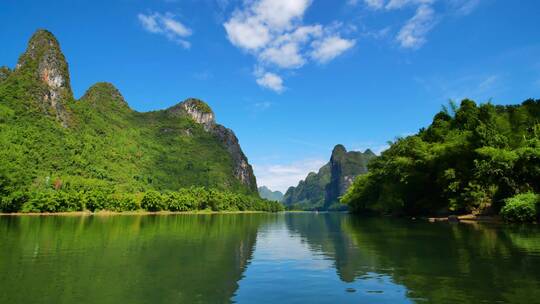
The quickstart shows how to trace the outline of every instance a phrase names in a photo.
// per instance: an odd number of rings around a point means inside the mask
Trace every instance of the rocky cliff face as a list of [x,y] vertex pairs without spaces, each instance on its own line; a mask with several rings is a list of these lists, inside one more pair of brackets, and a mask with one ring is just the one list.
[[287,205],[297,205],[301,208],[306,209],[319,209],[326,210],[334,204],[338,202],[340,196],[342,196],[350,186],[356,176],[367,173],[367,164],[373,158],[377,156],[369,149],[362,153],[354,151],[348,152],[343,145],[337,145],[333,150],[330,161],[320,169],[318,173],[310,173],[305,180],[300,182],[297,187],[292,187],[288,189],[282,202]]
[[325,207],[328,207],[339,200],[339,197],[345,194],[346,190],[350,187],[356,176],[367,173],[368,172],[367,163],[376,155],[369,149],[364,152],[365,153],[352,151],[348,153],[343,145],[337,145],[333,150],[329,165],[330,163],[330,174],[331,178],[329,183],[325,188]]
[[216,123],[209,131],[216,136],[222,143],[230,154],[233,160],[234,168],[234,176],[238,179],[251,190],[256,193],[257,187],[256,179],[253,172],[252,166],[248,162],[247,158],[241,149],[239,142],[236,136],[232,130]]
[[205,130],[209,131],[215,124],[215,116],[213,112],[209,106],[205,103],[197,99],[190,98],[180,104],[182,110],[186,112],[193,120],[200,124],[204,126]]
[[42,102],[41,106],[45,112],[53,114],[61,123],[66,128],[69,123],[69,114],[65,106],[67,102],[73,100],[73,96],[71,88],[68,65],[56,39],[51,33],[45,30],[38,30],[30,39],[26,52],[20,57],[16,67],[15,72],[25,74],[37,80],[41,85],[41,93],[38,99]]
[[201,100],[190,98],[183,102],[168,109],[167,112],[173,115],[187,115],[194,121],[202,125],[205,130],[217,138],[227,150],[231,156],[233,161],[233,175],[253,192],[257,192],[257,185],[255,176],[252,167],[249,163],[247,158],[240,147],[238,139],[232,130],[225,127],[215,122],[215,115],[209,106]]

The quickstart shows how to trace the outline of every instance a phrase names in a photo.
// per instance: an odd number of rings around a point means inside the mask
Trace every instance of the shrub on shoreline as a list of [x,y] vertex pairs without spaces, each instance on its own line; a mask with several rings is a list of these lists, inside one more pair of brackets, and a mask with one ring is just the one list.
[[192,187],[173,192],[162,192],[151,190],[140,193],[117,193],[111,190],[103,190],[99,189],[79,191],[47,190],[3,199],[17,200],[17,204],[0,204],[0,212],[20,212],[24,213],[57,212],[89,211],[94,212],[104,210],[118,212],[144,210],[153,212],[162,211],[184,212],[210,209],[214,211],[257,211],[278,212],[284,210],[281,203],[267,200],[252,196],[197,187]]
[[540,208],[539,210],[540,199],[540,195],[531,192],[527,193],[519,194],[506,200],[505,199],[505,204],[501,210],[500,215],[506,220],[512,222],[532,222],[536,220],[539,216]]

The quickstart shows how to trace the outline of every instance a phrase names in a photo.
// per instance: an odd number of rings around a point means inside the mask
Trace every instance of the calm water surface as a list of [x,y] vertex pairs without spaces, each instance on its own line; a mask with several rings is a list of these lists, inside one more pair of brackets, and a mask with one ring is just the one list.
[[251,214],[81,217],[0,217],[0,303],[312,303],[540,303],[540,231],[537,226],[513,226],[435,223],[390,219],[357,218],[344,214],[287,213],[283,214]]

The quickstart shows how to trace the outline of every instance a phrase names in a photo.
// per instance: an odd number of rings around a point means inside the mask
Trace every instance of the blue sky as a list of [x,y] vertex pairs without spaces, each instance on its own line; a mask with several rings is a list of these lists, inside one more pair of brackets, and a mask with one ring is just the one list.
[[372,149],[380,152],[389,140],[415,132],[430,123],[432,117],[448,99],[458,100],[468,97],[480,102],[489,100],[497,104],[514,104],[530,97],[540,97],[540,1],[475,0],[167,0],[49,1],[1,0],[0,5],[0,65],[14,67],[30,36],[38,28],[46,28],[56,35],[69,62],[74,93],[79,98],[94,82],[107,81],[116,84],[134,110],[145,111],[166,108],[188,97],[197,97],[207,101],[216,113],[218,122],[234,130],[257,175],[259,184],[283,191],[328,161],[333,146],[341,142],[350,150]]

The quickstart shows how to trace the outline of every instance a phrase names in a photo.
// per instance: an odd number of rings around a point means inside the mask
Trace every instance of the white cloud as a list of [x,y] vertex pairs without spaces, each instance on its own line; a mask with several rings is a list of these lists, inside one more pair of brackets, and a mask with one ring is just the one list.
[[272,90],[278,93],[282,93],[285,88],[284,87],[282,78],[276,74],[269,72],[261,72],[260,74],[256,72],[257,76],[256,82],[261,86]]
[[467,15],[471,13],[480,5],[481,1],[482,0],[449,0],[450,6],[459,14],[463,15]]
[[272,63],[276,65],[281,68],[297,68],[302,66],[305,64],[305,60],[301,54],[298,44],[291,42],[275,47],[270,47],[264,50],[260,55],[260,59],[264,62]]
[[166,18],[162,18],[162,20],[165,26],[166,30],[170,32],[172,34],[176,35],[180,37],[187,37],[191,35],[192,33],[190,29],[189,29],[179,22],[171,18],[165,17]]
[[400,9],[407,6],[414,5],[426,5],[431,4],[436,0],[391,0],[386,4],[385,8],[388,10],[396,9]]
[[397,40],[403,48],[417,49],[421,47],[426,41],[426,36],[428,32],[432,29],[435,24],[435,13],[432,7],[426,5],[422,5],[417,8],[415,15],[410,19],[407,22],[401,29],[398,34],[396,38]]
[[[321,62],[327,62],[333,59],[350,47],[343,47],[355,42],[341,37],[339,31],[339,26],[323,26],[319,24],[309,25],[303,25],[303,16],[313,1],[309,0],[246,0],[242,9],[236,10],[224,25],[229,41],[235,46],[255,56],[259,67],[272,70],[274,72],[256,73],[256,81],[260,86],[272,89],[277,92],[283,91],[283,79],[277,74],[279,69],[297,69],[305,65],[311,58]],[[338,49],[331,50],[326,39],[331,38],[339,44],[333,47]],[[326,46],[325,50],[314,47]],[[315,58],[313,54],[321,54]]]
[[175,20],[175,16],[173,14],[169,13],[162,14],[158,13],[154,13],[146,15],[141,13],[137,16],[141,24],[145,30],[151,33],[165,35],[169,40],[178,44],[187,49],[191,47],[190,42],[184,39],[192,35],[192,30],[184,25],[179,21]]
[[258,1],[251,1],[244,10],[236,11],[230,19],[224,25],[229,39],[235,46],[249,50],[256,50],[267,45],[271,39],[282,34],[293,26],[293,23],[299,22],[305,11],[312,2],[308,0],[260,0]]
[[[401,47],[409,49],[417,49],[426,43],[428,33],[432,30],[436,23],[441,17],[450,13],[464,16],[470,14],[481,4],[482,0],[363,0],[363,3],[369,8],[381,12],[387,12],[411,8],[415,8],[415,15],[408,20],[401,27],[396,36],[396,40]],[[352,5],[358,4],[361,0],[349,0],[348,3]],[[436,13],[435,7],[446,11],[441,14]],[[374,38],[381,37],[374,35],[368,35]],[[435,6],[436,3],[441,5]]]
[[291,186],[296,186],[298,182],[306,178],[307,175],[311,172],[317,172],[327,161],[320,159],[306,159],[286,164],[269,164],[262,165],[254,164],[254,169],[258,184],[260,186],[264,185],[273,190],[278,190],[284,193]]
[[333,59],[354,46],[356,42],[354,40],[350,40],[344,39],[338,36],[327,37],[321,41],[315,41],[312,43],[313,49],[311,55],[313,59],[321,63],[325,63]]
[[161,28],[159,27],[155,17],[153,16],[149,16],[142,14],[138,14],[138,18],[141,23],[146,30],[152,33],[157,33],[161,32]]
[[249,18],[243,19],[236,16],[224,24],[228,37],[232,44],[238,47],[249,50],[256,50],[266,45],[271,40],[269,28],[263,24],[259,23],[257,19],[253,18]]
[[255,2],[252,8],[256,16],[261,19],[262,22],[266,24],[272,29],[278,31],[288,29],[292,26],[292,23],[302,18],[306,10],[311,4],[311,0],[262,0]]

